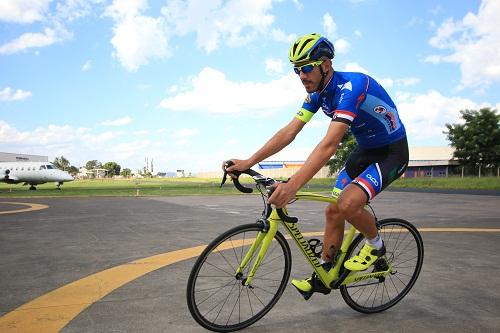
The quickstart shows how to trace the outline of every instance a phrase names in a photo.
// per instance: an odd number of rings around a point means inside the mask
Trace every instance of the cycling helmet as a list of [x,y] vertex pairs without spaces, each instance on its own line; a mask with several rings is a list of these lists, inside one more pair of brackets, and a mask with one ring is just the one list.
[[289,53],[289,59],[292,64],[301,63],[309,61],[316,61],[323,57],[327,57],[330,59],[334,59],[335,52],[333,44],[326,38],[316,33],[311,33],[298,38],[290,48]]

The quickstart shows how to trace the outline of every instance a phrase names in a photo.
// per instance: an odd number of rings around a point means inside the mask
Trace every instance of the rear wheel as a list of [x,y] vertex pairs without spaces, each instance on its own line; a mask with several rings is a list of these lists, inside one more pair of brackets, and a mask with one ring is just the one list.
[[[371,271],[380,271],[387,270],[388,266],[392,267],[392,273],[382,278],[363,280],[339,287],[341,295],[350,307],[362,313],[374,313],[383,311],[395,305],[410,291],[418,277],[423,264],[424,250],[422,238],[416,228],[410,223],[404,220],[392,218],[378,221],[379,232],[383,239],[386,249],[386,254],[382,257],[369,269],[358,274],[362,274]],[[364,244],[364,237],[360,234],[353,241],[346,256],[347,259],[358,253]]]
[[245,285],[246,278],[256,259],[258,250],[254,255],[241,274],[236,274],[236,270],[258,234],[263,230],[263,226],[259,224],[249,224],[236,227],[224,233],[211,242],[196,261],[189,277],[187,288],[187,301],[189,309],[194,319],[203,327],[210,330],[220,332],[229,332],[242,329],[254,323],[264,316],[276,303],[281,296],[287,284],[290,275],[291,265],[291,254],[288,244],[281,233],[277,232],[250,285]]

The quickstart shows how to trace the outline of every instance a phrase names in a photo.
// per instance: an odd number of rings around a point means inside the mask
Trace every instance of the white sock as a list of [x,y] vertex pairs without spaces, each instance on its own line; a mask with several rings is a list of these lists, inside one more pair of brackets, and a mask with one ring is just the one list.
[[377,234],[377,236],[375,238],[371,239],[367,239],[367,243],[371,246],[378,250],[382,248],[383,244],[382,238],[381,238],[379,234]]

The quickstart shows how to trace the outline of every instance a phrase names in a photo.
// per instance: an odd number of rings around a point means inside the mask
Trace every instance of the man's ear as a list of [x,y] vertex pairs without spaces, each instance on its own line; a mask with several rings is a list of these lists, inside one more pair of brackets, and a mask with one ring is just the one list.
[[322,64],[324,72],[330,72],[328,71],[332,70],[332,63],[331,59],[327,58],[325,59],[324,59]]

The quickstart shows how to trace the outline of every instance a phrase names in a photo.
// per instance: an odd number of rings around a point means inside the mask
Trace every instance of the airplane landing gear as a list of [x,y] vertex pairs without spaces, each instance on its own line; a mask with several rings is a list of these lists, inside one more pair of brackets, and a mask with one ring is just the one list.
[[31,185],[29,189],[30,190],[36,190],[36,187],[33,185]]

